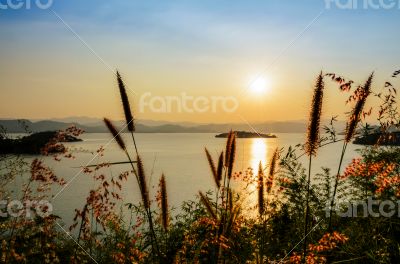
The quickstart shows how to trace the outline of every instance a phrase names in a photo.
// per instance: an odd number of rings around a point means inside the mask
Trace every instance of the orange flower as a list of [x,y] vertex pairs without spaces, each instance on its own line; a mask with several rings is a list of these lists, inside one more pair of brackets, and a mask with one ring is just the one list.
[[353,159],[352,163],[347,167],[342,177],[343,179],[355,177],[359,177],[368,178],[375,184],[376,188],[375,194],[381,194],[386,191],[389,190],[393,190],[398,197],[400,193],[400,175],[397,174],[398,168],[398,164],[393,162],[384,161],[374,162],[373,163],[364,161],[359,158],[357,159]]

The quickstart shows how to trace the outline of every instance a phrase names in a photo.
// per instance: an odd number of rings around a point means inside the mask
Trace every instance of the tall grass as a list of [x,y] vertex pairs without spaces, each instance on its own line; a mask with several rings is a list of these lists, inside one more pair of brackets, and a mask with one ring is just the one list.
[[309,216],[310,210],[309,206],[310,190],[311,177],[312,161],[312,157],[316,155],[320,142],[320,129],[321,117],[323,101],[324,88],[323,73],[321,72],[318,77],[316,83],[310,111],[308,128],[307,133],[307,140],[305,145],[305,149],[306,153],[309,157],[309,162],[307,182],[306,191],[306,208],[304,220],[304,235],[303,252],[304,262],[307,251],[307,240],[309,224]]
[[[123,108],[126,121],[126,126],[132,137],[134,148],[136,155],[136,162],[133,161],[124,141],[123,140],[120,134],[115,127],[109,119],[105,118],[104,117],[104,121],[111,134],[112,134],[114,139],[123,151],[128,159],[131,166],[137,182],[139,189],[143,205],[147,216],[147,220],[149,227],[152,247],[155,251],[158,256],[160,256],[160,253],[156,234],[154,228],[154,222],[151,207],[151,203],[146,176],[143,163],[138,151],[134,134],[135,128],[133,116],[130,106],[129,100],[127,94],[125,85],[118,71],[117,73],[117,80],[121,98]],[[134,166],[135,162],[137,167]]]
[[222,168],[220,164],[221,162],[221,157],[223,156],[220,156],[218,164],[218,170],[217,167],[215,165],[212,157],[208,150],[205,147],[205,150],[208,162],[213,176],[214,181],[218,189],[220,189],[221,185],[222,173]]
[[371,73],[364,85],[359,87],[355,92],[356,102],[354,107],[349,115],[346,127],[344,140],[340,157],[340,159],[336,176],[334,186],[332,198],[330,205],[329,220],[329,224],[328,229],[332,231],[332,217],[333,211],[335,204],[336,195],[339,182],[341,169],[343,161],[344,156],[348,145],[351,141],[355,133],[361,118],[366,101],[369,96],[371,92],[371,88],[374,75],[374,73]]
[[169,223],[168,198],[167,191],[166,182],[164,174],[162,174],[160,181],[161,207],[161,213],[162,225],[165,231],[168,231]]
[[261,161],[259,164],[258,171],[258,209],[260,218],[263,219],[264,215],[264,209],[265,203],[264,198],[264,187],[265,183],[264,182],[264,174],[263,169]]
[[[218,228],[215,237],[216,241],[220,241],[221,238],[228,237],[231,231],[230,229],[238,212],[234,210],[235,206],[234,203],[233,192],[230,185],[232,180],[236,151],[236,135],[232,130],[228,134],[225,149],[225,153],[222,151],[218,157],[217,167],[209,151],[205,148],[205,153],[216,188],[216,193],[214,205],[202,192],[199,192],[200,200],[206,209],[206,210],[211,217],[218,222]],[[214,262],[218,263],[223,251],[219,242],[214,250],[216,251]]]
[[279,151],[278,147],[277,147],[274,152],[271,159],[269,167],[267,184],[267,188],[266,190],[269,195],[272,190],[272,188],[276,171],[277,165],[279,158]]
[[128,130],[131,134],[137,156],[139,156],[135,138],[133,133],[135,130],[135,123],[133,115],[131,109],[126,89],[126,86],[119,72],[117,70],[117,80],[121,98],[123,108],[126,122],[126,125]]

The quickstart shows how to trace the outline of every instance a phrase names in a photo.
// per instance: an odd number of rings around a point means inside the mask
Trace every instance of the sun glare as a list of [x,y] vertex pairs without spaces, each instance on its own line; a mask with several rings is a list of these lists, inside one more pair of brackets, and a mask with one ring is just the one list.
[[268,92],[270,89],[270,80],[264,77],[259,77],[253,81],[250,86],[251,91],[256,94],[262,94]]

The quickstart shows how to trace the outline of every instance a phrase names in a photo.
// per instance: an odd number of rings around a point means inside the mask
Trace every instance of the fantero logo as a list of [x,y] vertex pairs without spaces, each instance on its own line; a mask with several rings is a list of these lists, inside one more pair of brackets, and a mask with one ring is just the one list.
[[6,201],[8,200],[0,200],[0,218],[4,218],[13,217],[17,218],[18,217],[32,218],[37,215],[41,217],[46,217],[50,215],[53,211],[53,207],[51,203],[46,200],[33,201],[29,200],[22,201],[18,200]]
[[139,105],[139,111],[143,113],[148,111],[155,113],[171,113],[175,112],[180,113],[203,113],[210,112],[214,113],[219,112],[233,113],[237,110],[239,106],[239,102],[235,97],[231,96],[226,97],[224,96],[213,96],[209,97],[203,96],[192,96],[185,93],[181,93],[180,96],[154,96],[149,92],[143,94],[140,98]]
[[370,9],[377,10],[381,9],[383,10],[396,9],[400,9],[400,0],[325,0],[326,9],[332,9],[332,8],[348,10],[365,9]]
[[48,9],[52,6],[53,2],[53,0],[0,0],[0,10],[5,10],[9,9],[13,10],[24,9],[29,10],[35,7],[41,9]]

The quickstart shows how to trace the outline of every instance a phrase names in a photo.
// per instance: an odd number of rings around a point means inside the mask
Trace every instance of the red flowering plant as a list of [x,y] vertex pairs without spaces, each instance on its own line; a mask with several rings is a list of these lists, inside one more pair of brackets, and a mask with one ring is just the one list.
[[[51,191],[53,187],[65,185],[65,180],[58,177],[50,167],[40,157],[32,160],[30,164],[21,157],[13,158],[13,163],[8,163],[6,168],[10,169],[10,178],[13,179],[19,174],[25,182],[22,185],[21,190],[17,192],[16,200],[11,201],[11,197],[6,191],[2,192],[2,198],[9,202],[7,208],[9,209],[11,204],[14,204],[13,210],[7,210],[7,216],[2,218],[1,231],[7,232],[1,232],[2,246],[2,261],[11,263],[37,260],[35,261],[46,263],[56,263],[60,261],[60,254],[56,241],[60,239],[59,231],[56,226],[57,216],[52,214]],[[78,136],[83,132],[75,127],[71,127],[64,131],[55,132],[53,137],[47,142],[41,150],[41,153],[46,156],[52,155],[55,160],[61,160],[62,157],[67,158],[71,158],[73,154],[62,144],[71,134]],[[2,189],[7,189],[6,183]],[[6,157],[1,163],[3,166],[3,161],[7,161]]]
[[352,182],[353,185],[358,186],[360,193],[365,198],[369,196],[372,196],[388,198],[400,198],[400,167],[399,163],[400,159],[397,149],[391,148],[370,148],[363,151],[363,157],[361,158],[353,159],[343,174],[342,178]]
[[[184,212],[177,217],[178,221],[175,225],[184,225],[182,244],[176,257],[177,263],[218,263],[223,260],[230,263],[241,263],[253,258],[252,254],[253,252],[252,237],[250,231],[246,225],[244,217],[238,212],[232,213],[236,215],[233,219],[230,215],[226,221],[226,230],[223,230],[224,227],[219,216],[209,214],[209,210],[204,207],[203,203],[191,202],[193,203],[185,203],[185,207]],[[211,191],[202,198],[210,200]],[[181,222],[183,219],[185,223]]]
[[[122,171],[116,176],[110,176],[113,174],[107,172],[112,164],[100,161],[104,155],[104,148],[100,147],[97,151],[98,160],[98,164],[91,166],[87,166],[83,168],[83,173],[89,176],[91,175],[96,184],[94,189],[90,190],[85,203],[82,209],[75,209],[74,223],[69,228],[77,231],[77,243],[75,246],[75,252],[71,257],[70,261],[74,263],[79,263],[83,261],[89,260],[89,256],[82,250],[81,245],[85,247],[86,251],[90,251],[96,258],[115,263],[134,263],[141,262],[147,255],[143,249],[144,245],[141,230],[143,222],[143,218],[139,216],[141,208],[137,208],[132,205],[123,205],[121,192],[132,172],[133,171]],[[128,211],[131,216],[128,223],[126,221],[125,216]]]
[[285,259],[280,263],[289,263],[298,264],[302,263],[313,264],[319,264],[328,263],[328,257],[330,253],[331,255],[333,250],[336,250],[346,243],[350,239],[345,235],[335,231],[332,233],[327,233],[323,235],[321,239],[315,244],[308,244],[308,255],[304,258],[302,254],[296,253],[292,253],[289,259]]

